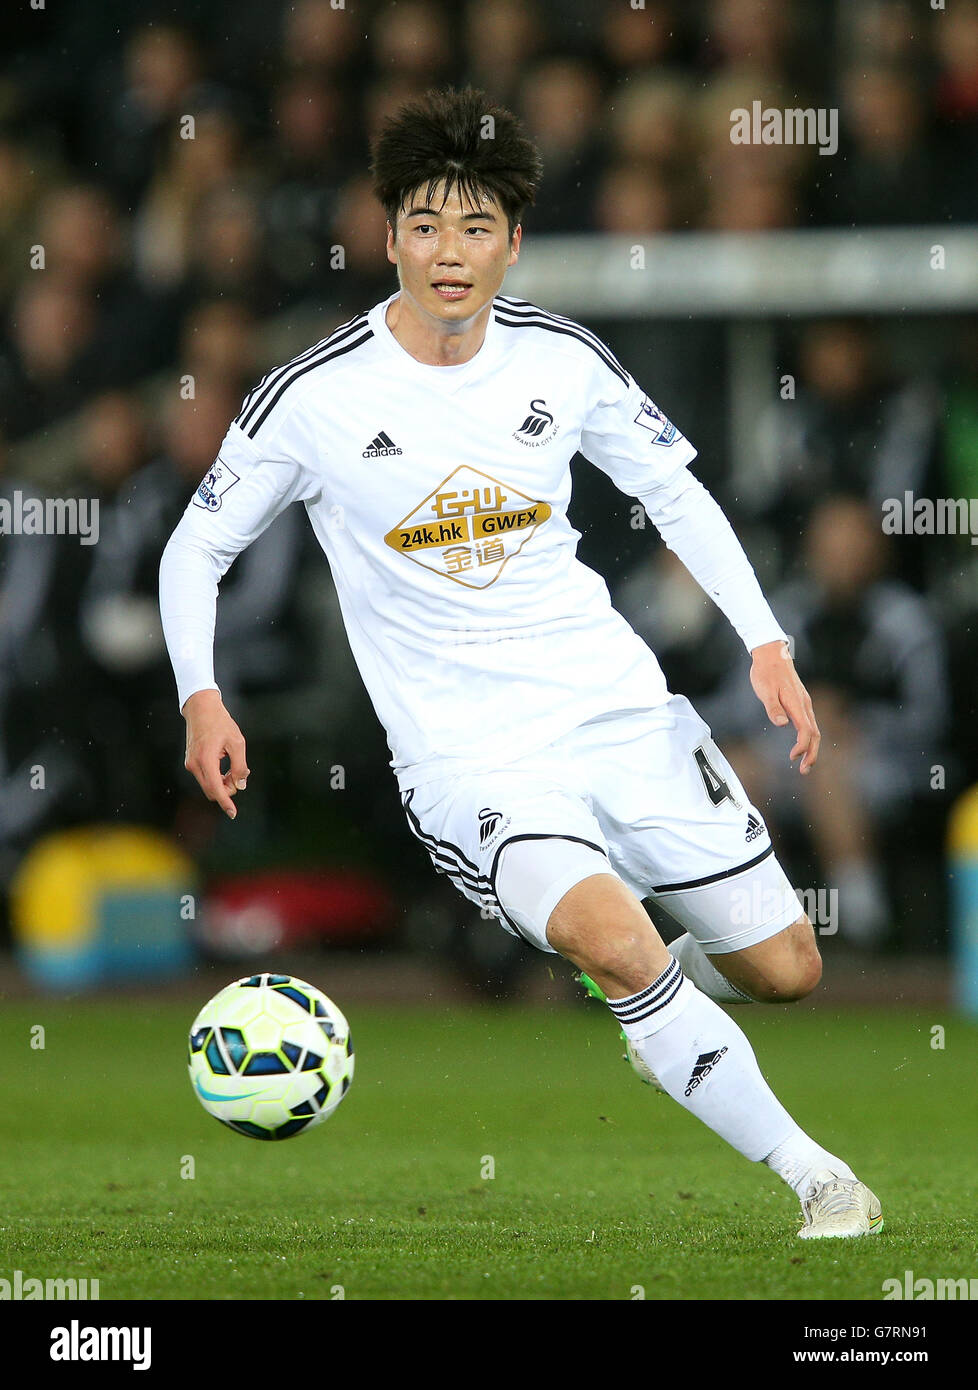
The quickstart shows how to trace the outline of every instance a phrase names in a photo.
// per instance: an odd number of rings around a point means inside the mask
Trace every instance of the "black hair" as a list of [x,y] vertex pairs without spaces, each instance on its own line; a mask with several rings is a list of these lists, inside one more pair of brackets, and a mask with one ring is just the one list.
[[491,197],[506,215],[511,237],[527,205],[532,203],[542,174],[541,157],[513,113],[493,103],[484,92],[468,87],[463,90],[431,90],[422,97],[405,103],[393,116],[387,118],[372,146],[371,172],[376,193],[393,229],[410,193],[421,189],[428,204],[443,181],[445,201],[456,186],[462,199],[476,204],[480,197]]

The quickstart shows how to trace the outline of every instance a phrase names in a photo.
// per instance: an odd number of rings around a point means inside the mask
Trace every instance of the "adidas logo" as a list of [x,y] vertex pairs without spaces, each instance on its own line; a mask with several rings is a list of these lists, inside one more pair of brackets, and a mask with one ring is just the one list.
[[402,454],[403,450],[395,445],[386,432],[381,431],[362,453],[362,457],[367,458],[383,457]]
[[756,816],[749,812],[748,816],[745,839],[747,843],[749,843],[764,833],[765,826]]
[[689,1097],[692,1093],[708,1076],[728,1050],[727,1045],[718,1051],[702,1054],[698,1057],[684,1093],[685,1097]]

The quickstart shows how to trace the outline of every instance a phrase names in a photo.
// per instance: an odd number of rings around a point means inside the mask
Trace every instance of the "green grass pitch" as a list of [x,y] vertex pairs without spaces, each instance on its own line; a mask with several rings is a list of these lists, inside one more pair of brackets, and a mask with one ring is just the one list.
[[[667,1098],[642,1085],[623,1061],[615,1027],[602,1006],[368,1008],[344,997],[357,1049],[357,1079],[337,1113],[321,1127],[280,1144],[264,1144],[235,1135],[205,1114],[190,1091],[185,1064],[185,1035],[200,1001],[113,1000],[5,1002],[0,1023],[3,1070],[3,1162],[0,1166],[0,1276],[99,1278],[102,1299],[330,1299],[441,1299],[880,1299],[886,1277],[978,1277],[974,1097],[978,1028],[961,1020],[910,1011],[831,1012],[808,1003],[781,1009],[748,1008],[737,1013],[775,1090],[804,1127],[851,1162],[883,1200],[885,1233],[853,1242],[799,1242],[796,1198],[762,1165],[749,1164]],[[45,1049],[31,1048],[31,1026],[45,1026]],[[946,1026],[944,1050],[932,1048],[931,1027]]]

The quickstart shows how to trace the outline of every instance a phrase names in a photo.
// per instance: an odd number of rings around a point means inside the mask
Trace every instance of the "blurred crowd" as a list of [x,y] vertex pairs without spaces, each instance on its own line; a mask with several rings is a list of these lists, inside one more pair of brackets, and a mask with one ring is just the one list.
[[[266,316],[304,299],[354,313],[387,285],[383,217],[370,195],[365,153],[379,122],[404,99],[438,83],[471,81],[520,113],[543,154],[546,174],[537,205],[525,220],[529,232],[604,231],[638,236],[693,227],[748,231],[811,225],[860,226],[978,219],[978,0],[961,0],[924,16],[910,0],[869,0],[858,6],[749,0],[648,0],[638,9],[627,0],[470,0],[469,4],[252,0],[107,2],[24,12],[20,45],[8,47],[0,81],[0,301],[4,354],[0,399],[8,437],[15,440],[78,406],[103,387],[125,385],[172,362],[200,337],[205,351],[220,334],[213,305],[234,317],[238,348],[227,368],[248,374],[249,330]],[[826,159],[812,146],[734,144],[729,113],[758,101],[766,108],[823,107],[839,111],[839,152]],[[44,275],[28,253],[44,249]]]
[[[205,848],[208,835],[181,770],[180,725],[154,603],[160,551],[256,375],[391,291],[383,221],[366,176],[368,141],[388,111],[434,84],[473,82],[519,113],[544,154],[545,178],[526,233],[603,232],[649,237],[665,231],[978,222],[978,0],[955,0],[941,12],[900,0],[813,4],[768,0],[644,0],[472,0],[468,2],[285,0],[106,0],[23,13],[0,61],[0,426],[0,497],[38,487],[12,460],[59,423],[70,425],[70,489],[100,500],[100,544],[87,548],[71,537],[3,537],[0,548],[0,885],[40,830],[75,820],[121,816],[168,826]],[[723,402],[698,422],[696,342],[675,353],[679,383],[663,403],[704,452],[705,476],[742,533],[818,698],[826,733],[825,772],[799,790],[748,691],[743,654],[670,555],[610,516],[603,539],[587,524],[584,550],[609,578],[616,600],[661,656],[672,684],[698,701],[777,829],[811,858],[811,882],[847,883],[854,940],[879,942],[892,915],[891,863],[909,825],[934,862],[947,802],[932,792],[932,767],[945,767],[948,792],[978,776],[971,638],[977,587],[968,538],[882,537],[879,503],[903,492],[960,498],[978,494],[978,325],[961,319],[897,361],[881,325],[851,321],[796,326],[779,345],[798,390],[758,416],[755,471],[733,481],[722,435],[710,450]],[[361,855],[402,831],[395,797],[377,802],[386,754],[345,647],[325,566],[293,508],[236,564],[221,590],[217,674],[227,701],[263,701],[260,725],[284,785],[265,807],[268,837],[297,803],[319,806],[320,779],[336,761],[360,761],[344,815],[357,823]],[[766,107],[838,107],[840,151],[732,144],[730,112],[758,100]],[[642,358],[610,324],[601,328],[654,395]],[[45,797],[27,790],[35,766],[45,767]]]

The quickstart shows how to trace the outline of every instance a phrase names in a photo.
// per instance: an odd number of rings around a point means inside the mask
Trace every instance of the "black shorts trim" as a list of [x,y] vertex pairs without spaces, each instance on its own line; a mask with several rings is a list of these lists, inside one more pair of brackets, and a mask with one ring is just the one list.
[[459,847],[450,842],[440,840],[424,831],[417,814],[410,805],[415,791],[411,789],[402,795],[402,803],[411,831],[427,849],[433,860],[440,859],[452,863],[456,873],[470,886],[476,888],[490,888],[490,879],[480,873],[477,865],[465,855]]
[[735,876],[748,870],[759,864],[774,852],[774,845],[770,845],[754,858],[739,866],[697,879],[648,888],[647,892],[661,894],[688,890],[708,885]]

